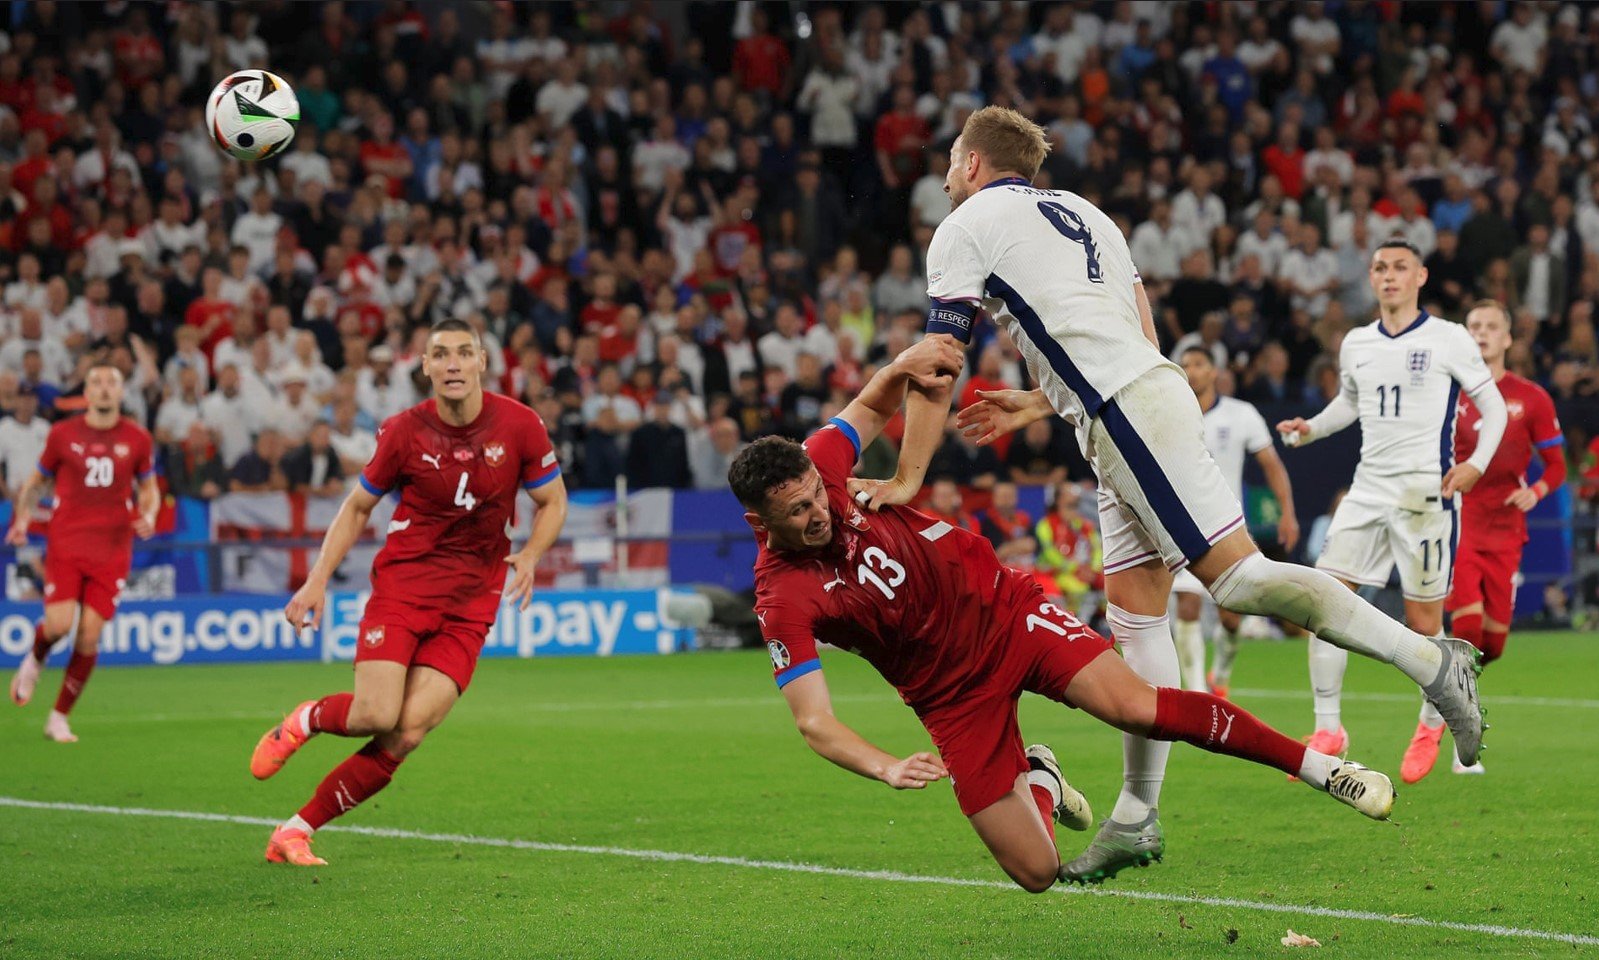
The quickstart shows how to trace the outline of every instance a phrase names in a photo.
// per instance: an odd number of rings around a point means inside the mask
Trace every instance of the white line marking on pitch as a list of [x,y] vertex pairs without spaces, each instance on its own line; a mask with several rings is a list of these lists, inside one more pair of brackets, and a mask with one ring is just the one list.
[[[1018,891],[1014,885],[1003,881],[913,874],[887,870],[864,870],[793,862],[593,845],[570,844],[371,827],[334,825],[325,827],[325,831],[384,838],[544,852],[573,853],[663,862],[679,862],[891,882]],[[1351,920],[1580,945],[1599,945],[1599,936],[1385,914],[1376,912],[1212,897],[1059,885],[1052,889],[1063,894],[1092,895],[1144,901],[1252,910],[1272,913]],[[281,821],[265,818],[203,812],[38,801],[0,796],[0,806],[35,810],[183,820],[274,827]]]
[[[586,711],[659,710],[710,708],[773,707],[782,705],[781,697],[728,698],[647,700],[618,702],[605,700],[520,703],[513,709],[479,709],[480,715],[582,712]],[[243,711],[238,712],[199,714],[144,714],[120,717],[118,722],[184,722],[230,720],[255,720],[271,722],[281,718],[282,714],[269,711]],[[1491,696],[1484,699],[1483,704],[1494,707],[1503,706],[1572,709],[1599,709],[1599,700],[1511,696]],[[1235,698],[1309,700],[1309,690],[1239,688],[1231,691]],[[1343,699],[1357,702],[1418,703],[1418,696],[1393,693],[1363,693],[1345,691]],[[836,694],[831,699],[836,703],[899,703],[893,696],[874,694]]]

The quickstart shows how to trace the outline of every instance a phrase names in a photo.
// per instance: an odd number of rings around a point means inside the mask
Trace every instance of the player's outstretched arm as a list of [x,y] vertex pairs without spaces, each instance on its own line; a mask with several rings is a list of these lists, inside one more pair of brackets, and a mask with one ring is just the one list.
[[1287,447],[1302,446],[1343,430],[1357,421],[1359,416],[1358,406],[1352,394],[1345,389],[1332,399],[1323,410],[1310,419],[1296,418],[1281,421],[1275,426]]
[[812,750],[833,763],[861,776],[883,782],[896,789],[920,789],[947,776],[948,772],[936,754],[922,751],[901,759],[874,746],[833,716],[829,691],[821,671],[814,671],[789,682],[782,689],[799,730]]
[[529,495],[536,507],[532,530],[527,543],[519,550],[506,558],[513,568],[513,578],[505,596],[506,602],[519,602],[521,608],[526,609],[532,598],[536,566],[557,539],[564,525],[568,509],[568,498],[563,478],[558,475],[552,480],[528,491]]
[[325,604],[327,583],[369,523],[370,517],[381,498],[358,483],[348,494],[326,533],[316,561],[305,582],[286,605],[285,617],[297,631],[308,623],[313,629],[319,626]]
[[[857,428],[863,447],[871,442],[898,410],[903,397],[906,407],[906,426],[895,477],[886,481],[850,480],[851,494],[873,511],[883,505],[909,502],[919,490],[932,456],[942,437],[952,398],[954,378],[964,364],[963,344],[947,334],[929,334],[878,373],[841,416]],[[864,417],[864,425],[852,417]]]
[[50,481],[41,471],[35,469],[24,482],[13,503],[13,517],[5,539],[6,544],[19,547],[26,545],[28,524],[40,497]]
[[1289,476],[1283,463],[1275,448],[1268,446],[1255,455],[1269,487],[1278,502],[1282,511],[1277,525],[1278,541],[1285,551],[1292,552],[1299,539],[1300,533]]
[[968,439],[980,446],[989,445],[1001,437],[1023,429],[1034,421],[1046,418],[1054,413],[1053,407],[1041,389],[1027,390],[976,391],[977,401],[963,408],[957,415],[957,426]]

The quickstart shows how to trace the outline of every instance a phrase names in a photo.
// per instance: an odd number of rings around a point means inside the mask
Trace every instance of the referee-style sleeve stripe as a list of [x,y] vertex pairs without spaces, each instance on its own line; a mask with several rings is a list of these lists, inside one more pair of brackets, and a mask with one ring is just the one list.
[[359,475],[359,483],[370,494],[377,497],[383,497],[388,491],[376,487],[363,473]]
[[541,487],[561,476],[561,470],[558,465],[548,473],[541,477],[536,478],[523,484],[525,490],[532,490]]
[[820,670],[822,665],[819,659],[812,659],[793,666],[776,674],[776,682],[779,689],[802,676]]
[[846,436],[850,441],[858,459],[861,453],[862,446],[859,434],[855,427],[840,417],[832,417],[828,422]]
[[1535,447],[1539,449],[1545,449],[1556,446],[1562,445],[1564,441],[1563,435],[1557,435],[1551,438],[1541,441],[1535,443]]

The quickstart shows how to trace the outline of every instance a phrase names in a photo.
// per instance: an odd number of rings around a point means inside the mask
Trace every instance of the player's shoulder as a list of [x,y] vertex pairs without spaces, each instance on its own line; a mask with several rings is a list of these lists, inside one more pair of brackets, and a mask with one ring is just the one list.
[[825,594],[822,577],[827,566],[825,562],[812,555],[796,555],[762,547],[753,570],[754,580],[755,606],[760,609],[790,613],[801,613],[813,609]]
[[375,435],[380,441],[386,438],[397,439],[404,438],[415,431],[425,410],[430,409],[431,399],[392,415],[379,424]]
[[135,419],[124,415],[120,419],[118,425],[118,431],[126,436],[146,441],[151,440],[151,434]]
[[1368,346],[1381,342],[1384,335],[1380,328],[1381,320],[1378,318],[1352,328],[1346,334],[1343,343],[1343,349]]

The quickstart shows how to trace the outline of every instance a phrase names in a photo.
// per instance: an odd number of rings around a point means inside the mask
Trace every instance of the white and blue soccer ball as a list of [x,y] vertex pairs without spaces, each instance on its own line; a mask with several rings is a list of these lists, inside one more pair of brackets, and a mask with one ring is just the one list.
[[281,77],[266,70],[251,69],[234,72],[217,84],[208,97],[205,116],[207,129],[219,148],[235,158],[246,161],[259,161],[281,153],[292,142],[300,116],[300,105],[292,87]]

